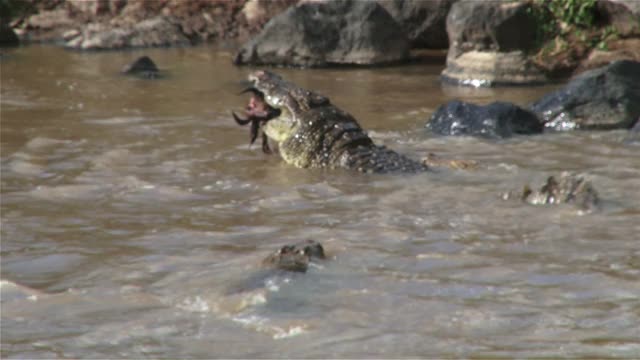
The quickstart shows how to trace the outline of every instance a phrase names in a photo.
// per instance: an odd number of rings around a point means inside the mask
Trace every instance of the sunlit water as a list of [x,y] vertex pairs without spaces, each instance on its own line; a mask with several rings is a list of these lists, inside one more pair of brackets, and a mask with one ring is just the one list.
[[[502,99],[526,105],[553,87],[473,91],[442,87],[438,81],[439,66],[426,64],[374,69],[307,70],[277,69],[287,78],[330,97],[335,104],[353,114],[376,141],[418,159],[432,152],[444,157],[476,160],[480,165],[476,171],[446,170],[417,175],[362,175],[345,172],[296,169],[248,144],[248,129],[234,124],[229,110],[243,110],[247,96],[236,96],[249,69],[230,66],[231,53],[210,48],[166,49],[144,51],[80,53],[49,47],[30,47],[11,50],[1,58],[2,358],[64,358],[359,357],[640,357],[640,147],[624,131],[551,134],[498,141],[430,136],[423,128],[428,116],[442,103],[455,98],[483,103]],[[584,215],[571,206],[538,207],[500,199],[503,192],[520,189],[525,183],[538,184],[564,170],[586,173],[604,200],[600,211]],[[282,245],[310,238],[322,242],[330,257],[304,274],[265,274],[260,265],[261,259]],[[144,53],[154,58],[166,76],[152,81],[119,76],[120,67]]]

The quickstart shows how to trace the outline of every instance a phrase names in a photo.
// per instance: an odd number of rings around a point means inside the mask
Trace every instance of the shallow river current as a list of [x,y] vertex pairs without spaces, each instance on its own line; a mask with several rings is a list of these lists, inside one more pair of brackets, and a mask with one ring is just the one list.
[[[349,358],[640,357],[640,144],[626,141],[626,131],[558,133],[496,141],[473,138],[434,137],[424,130],[425,121],[440,104],[455,98],[482,103],[505,99],[524,106],[555,87],[470,90],[443,87],[437,79],[442,65],[422,63],[399,67],[321,70],[275,69],[286,78],[328,96],[338,106],[354,115],[376,141],[419,160],[431,152],[443,157],[478,161],[477,170],[444,170],[418,175],[364,175],[347,172],[297,169],[261,152],[259,143],[249,147],[249,130],[233,122],[229,110],[243,111],[248,97],[237,95],[249,69],[231,66],[231,52],[207,47],[140,51],[85,53],[35,46],[6,51],[1,60],[1,357],[6,358],[266,358]],[[585,214],[570,206],[542,207],[501,200],[501,194],[529,183],[536,186],[565,170],[587,174],[603,200],[601,210]],[[261,259],[284,244],[311,238],[323,243],[329,258],[312,266],[306,274],[268,274],[261,270]],[[118,75],[122,65],[148,53],[164,71],[165,78],[150,81]]]

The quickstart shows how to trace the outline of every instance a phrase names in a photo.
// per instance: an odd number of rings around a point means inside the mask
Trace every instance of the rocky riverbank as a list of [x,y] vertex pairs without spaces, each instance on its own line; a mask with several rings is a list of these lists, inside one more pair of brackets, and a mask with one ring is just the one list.
[[9,0],[9,4],[14,4],[13,17],[9,23],[23,43],[37,42],[54,43],[70,48],[82,50],[119,49],[135,47],[182,46],[206,43],[242,42],[247,40],[261,29],[270,18],[298,1],[294,0],[274,0],[268,1],[246,0],[205,0],[201,1],[161,0],[148,1],[140,0],[93,0],[75,1],[53,0]]
[[640,60],[640,2],[632,0],[587,0],[581,1],[535,0],[509,1],[431,0],[324,1],[312,0],[204,0],[194,1],[172,0],[94,0],[76,1],[54,0],[7,0],[1,2],[0,43],[6,45],[35,42],[48,42],[79,50],[120,49],[135,47],[186,46],[205,43],[223,44],[239,50],[234,58],[237,64],[264,64],[315,67],[339,65],[375,65],[415,60],[409,54],[416,49],[449,49],[442,80],[468,86],[526,85],[558,80],[618,60]]

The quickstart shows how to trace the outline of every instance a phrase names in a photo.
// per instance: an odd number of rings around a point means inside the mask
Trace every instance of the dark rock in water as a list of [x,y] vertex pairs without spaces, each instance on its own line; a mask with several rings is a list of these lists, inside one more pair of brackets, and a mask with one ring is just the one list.
[[495,102],[485,106],[454,100],[439,107],[425,126],[436,134],[445,135],[473,135],[494,138],[504,138],[519,134],[536,134],[542,132],[542,124],[535,114],[510,103],[504,102]]
[[447,17],[446,25],[449,41],[449,48],[445,69],[442,73],[442,80],[453,84],[471,86],[517,85],[542,83],[547,81],[546,76],[536,67],[528,56],[528,52],[535,47],[536,33],[538,26],[529,12],[532,5],[528,2],[510,1],[487,1],[465,0],[454,3]]
[[309,264],[310,260],[314,258],[321,259],[325,258],[324,250],[321,244],[312,240],[306,240],[308,241],[292,245],[286,245],[267,257],[263,263],[268,266],[283,270],[299,272],[306,272]]
[[412,48],[423,48],[444,49],[448,48],[448,38],[446,30],[446,21],[447,15],[451,7],[456,0],[377,0],[377,2],[385,8],[402,28],[408,36]]
[[235,57],[234,63],[238,65],[249,64],[266,64],[317,67],[343,64],[364,65],[374,65],[395,62],[408,59],[409,44],[405,34],[388,12],[375,2],[337,0],[325,2],[306,2],[292,7],[269,21],[260,34],[252,39],[241,48]]
[[544,184],[537,190],[532,189],[529,185],[525,185],[521,193],[508,193],[503,195],[504,200],[518,197],[524,202],[535,205],[572,204],[583,210],[590,211],[596,209],[599,205],[600,200],[597,192],[590,182],[582,176],[568,172],[563,172],[557,180],[555,176],[550,176]]
[[19,45],[19,39],[14,30],[3,21],[0,21],[0,47],[15,46]]
[[600,130],[624,128],[629,130],[640,116],[640,62],[625,60],[621,60],[604,67],[585,72],[573,79],[564,88],[546,95],[531,105],[530,109],[537,114],[542,120],[546,129],[553,130],[593,129]]
[[130,64],[126,65],[122,70],[121,73],[128,75],[134,75],[139,76],[145,78],[157,78],[159,75],[159,71],[155,63],[147,56],[142,56]]

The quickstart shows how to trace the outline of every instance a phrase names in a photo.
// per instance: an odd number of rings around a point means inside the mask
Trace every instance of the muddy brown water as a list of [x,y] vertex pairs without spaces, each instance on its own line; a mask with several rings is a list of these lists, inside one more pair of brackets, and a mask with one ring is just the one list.
[[[481,165],[476,171],[443,171],[413,176],[368,176],[339,171],[301,170],[262,153],[258,144],[248,147],[248,129],[236,125],[228,112],[245,108],[247,97],[235,95],[250,68],[233,68],[229,52],[210,48],[83,53],[36,46],[5,51],[1,64],[2,358],[205,358],[228,357],[256,358],[489,357],[640,357],[640,145],[624,142],[627,132],[580,132],[497,140],[432,137],[422,127],[437,105],[454,98],[484,103],[500,99],[526,104],[554,87],[472,91],[441,86],[437,79],[441,66],[420,64],[374,69],[305,70],[278,69],[285,77],[330,97],[334,103],[353,114],[378,142],[419,159],[431,151],[444,157],[473,159]],[[565,170],[587,173],[604,200],[601,212],[583,215],[572,207],[538,207],[500,200],[500,194]],[[309,238],[323,242],[330,259],[312,267],[307,274],[259,274],[259,261],[278,246]],[[122,66],[143,53],[152,56],[167,75],[164,79],[148,81],[117,75]]]

